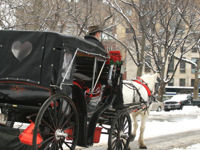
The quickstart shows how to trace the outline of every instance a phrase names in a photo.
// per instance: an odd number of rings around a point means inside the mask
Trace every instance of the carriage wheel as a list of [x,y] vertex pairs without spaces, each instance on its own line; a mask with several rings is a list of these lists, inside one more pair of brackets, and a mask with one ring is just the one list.
[[[74,104],[70,98],[65,96],[59,95],[54,95],[44,102],[44,103],[40,109],[36,119],[35,121],[35,125],[33,137],[33,144],[34,150],[42,149],[43,150],[60,150],[67,149],[74,150],[78,139],[78,130],[79,126],[78,115],[76,108]],[[39,145],[38,141],[39,137],[38,136],[39,134],[42,138],[42,141]]]
[[127,113],[122,113],[121,115],[117,116],[118,117],[114,119],[111,125],[110,132],[109,130],[108,146],[108,150],[125,150],[129,149],[130,138],[131,136],[131,131],[132,125],[130,115]]

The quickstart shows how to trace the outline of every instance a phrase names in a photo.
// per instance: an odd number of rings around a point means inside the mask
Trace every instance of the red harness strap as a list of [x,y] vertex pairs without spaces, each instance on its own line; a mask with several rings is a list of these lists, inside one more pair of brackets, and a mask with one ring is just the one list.
[[148,96],[151,96],[152,95],[150,89],[149,88],[145,83],[140,77],[136,77],[138,78],[136,80],[132,80],[135,82],[142,85],[146,90],[148,94]]

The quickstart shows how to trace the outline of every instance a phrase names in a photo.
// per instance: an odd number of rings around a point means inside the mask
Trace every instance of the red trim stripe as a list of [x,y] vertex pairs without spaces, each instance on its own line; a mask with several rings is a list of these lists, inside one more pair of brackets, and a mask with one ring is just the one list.
[[45,90],[49,91],[49,94],[52,95],[50,88],[45,87],[35,84],[27,82],[19,81],[0,81],[0,83],[11,84],[23,84],[21,85],[25,84],[24,85],[34,86]]
[[138,80],[132,80],[135,82],[142,85],[146,90],[148,94],[148,96],[151,96],[152,95],[150,90],[148,86],[142,82],[137,79]]

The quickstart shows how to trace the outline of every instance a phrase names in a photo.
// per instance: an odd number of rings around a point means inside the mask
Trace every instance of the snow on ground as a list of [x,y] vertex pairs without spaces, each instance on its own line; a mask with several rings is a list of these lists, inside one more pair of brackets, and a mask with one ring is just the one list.
[[197,118],[193,119],[186,119],[178,121],[171,122],[167,121],[168,120],[162,122],[158,121],[154,121],[148,122],[146,124],[145,135],[144,133],[145,138],[160,136],[166,135],[169,134],[173,134],[182,132],[186,131],[195,130],[200,130],[200,108],[193,106],[187,106],[183,107],[183,110],[177,110],[166,112],[163,111],[159,112],[150,112],[150,115],[155,116],[163,117],[168,116],[168,117],[171,116],[171,117],[181,115],[192,115],[197,114],[198,116]]
[[185,148],[175,148],[171,150],[200,150],[200,144],[194,144],[196,145],[189,146]]
[[[200,108],[193,106],[186,106],[182,108],[184,109],[182,110],[175,110],[167,112],[163,111],[159,112],[153,111],[150,112],[150,117],[156,118],[170,118],[170,116],[173,117],[180,116],[184,115],[189,117],[188,118],[176,121],[170,121],[167,119],[166,120],[162,119],[161,121],[152,119],[146,122],[146,127],[144,135],[145,140],[146,139],[154,137],[162,136],[170,134],[180,133],[182,132],[196,130],[200,130]],[[101,135],[100,143],[96,144],[93,145],[96,146],[103,145],[107,144],[107,136],[105,135]],[[175,150],[200,150],[200,144],[198,144],[186,148],[184,149],[172,149]],[[195,115],[198,116],[193,118],[191,117],[190,119],[190,115]],[[137,140],[138,139],[139,129],[138,132],[135,140]]]

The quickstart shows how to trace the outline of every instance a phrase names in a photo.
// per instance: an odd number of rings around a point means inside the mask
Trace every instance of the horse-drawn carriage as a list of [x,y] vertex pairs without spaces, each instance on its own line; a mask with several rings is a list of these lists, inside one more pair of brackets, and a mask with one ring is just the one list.
[[[4,150],[33,149],[51,150],[75,149],[76,145],[86,147],[90,146],[99,141],[100,133],[108,134],[108,150],[122,149],[126,150],[129,146],[131,130],[131,120],[129,112],[135,109],[139,109],[142,105],[126,105],[117,110],[119,99],[122,100],[121,89],[122,78],[121,65],[122,67],[120,51],[113,51],[109,54],[94,44],[79,38],[71,36],[67,36],[51,32],[11,31],[0,31],[0,110],[0,149]],[[91,105],[94,100],[97,105]]]

